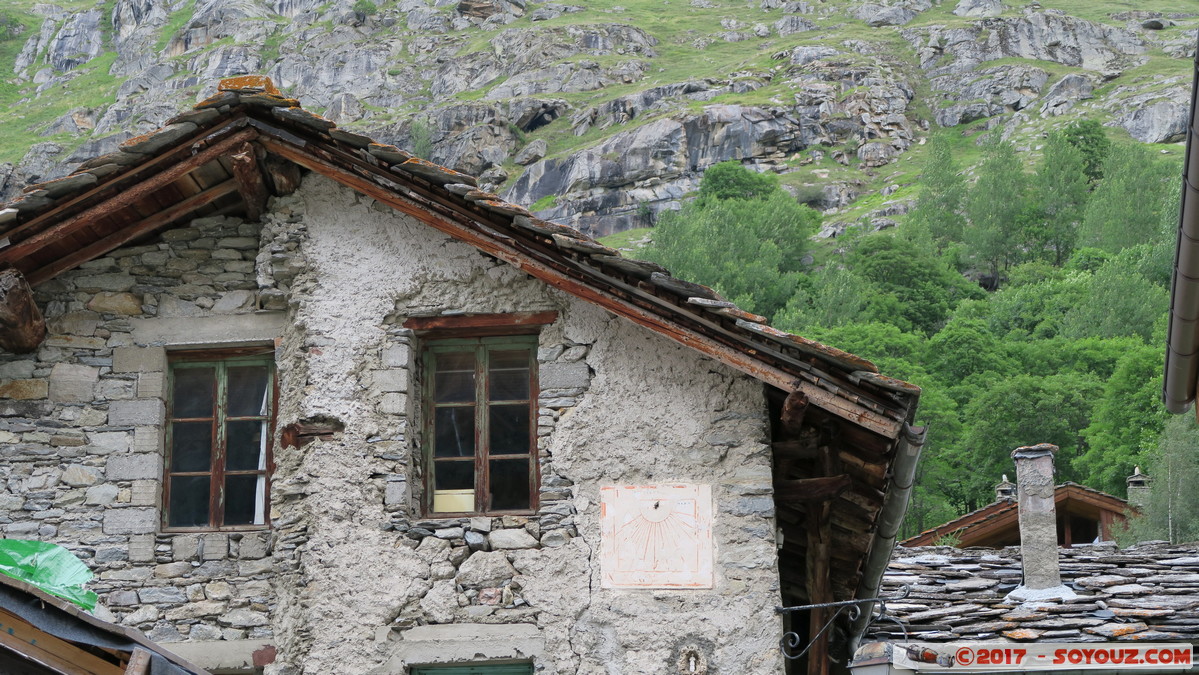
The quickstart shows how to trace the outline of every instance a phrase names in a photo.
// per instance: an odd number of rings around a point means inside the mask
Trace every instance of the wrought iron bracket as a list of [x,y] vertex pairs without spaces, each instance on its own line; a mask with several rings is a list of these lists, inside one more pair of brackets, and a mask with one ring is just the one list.
[[785,633],[780,643],[780,649],[787,659],[795,660],[803,657],[817,641],[821,639],[839,617],[843,615],[852,623],[861,615],[861,606],[874,603],[874,614],[868,625],[883,621],[895,623],[904,631],[904,640],[908,641],[906,628],[897,618],[887,615],[886,602],[905,599],[910,592],[910,588],[904,584],[893,596],[858,599],[836,602],[783,607],[777,607],[775,611],[781,614],[794,612],[836,608],[836,612],[830,617],[812,639],[797,653],[793,652],[803,643],[803,639],[798,633],[791,631]]

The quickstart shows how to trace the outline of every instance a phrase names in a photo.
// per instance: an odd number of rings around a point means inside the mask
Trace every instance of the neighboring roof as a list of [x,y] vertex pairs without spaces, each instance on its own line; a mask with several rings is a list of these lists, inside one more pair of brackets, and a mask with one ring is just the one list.
[[1184,413],[1195,400],[1197,379],[1199,379],[1199,145],[1194,141],[1197,132],[1196,103],[1199,99],[1199,49],[1196,49],[1189,122],[1187,129],[1187,149],[1183,172],[1183,180],[1175,262],[1172,282],[1171,301],[1163,386],[1163,402],[1171,413]]
[[108,675],[210,675],[206,671],[173,654],[135,630],[98,619],[68,601],[49,594],[26,582],[0,575],[0,670],[7,673],[11,669],[23,672]]
[[[658,264],[627,258],[571,228],[536,218],[527,210],[476,188],[475,179],[351,132],[301,108],[298,101],[280,96],[266,78],[246,77],[223,81],[218,94],[171,120],[159,131],[124,142],[121,151],[85,162],[70,176],[28,188],[20,199],[0,212],[0,266],[12,265],[35,285],[118,247],[199,216],[238,213],[257,220],[269,196],[293,192],[300,183],[300,168],[320,173],[556,287],[753,376],[773,388],[772,406],[802,412],[809,403],[834,419],[843,444],[836,459],[851,486],[834,499],[829,519],[834,529],[832,582],[842,596],[855,593],[870,597],[880,577],[904,513],[924,432],[911,426],[920,391],[916,386],[880,375],[870,361],[766,325],[766,319],[738,308],[707,287],[676,278]],[[802,527],[803,504],[788,502],[784,492],[777,494],[782,528]],[[792,465],[811,461],[797,440],[777,443],[774,454],[787,453]],[[788,549],[802,562],[803,537],[786,536]],[[784,489],[803,490],[795,480],[784,480]]]
[[[915,547],[931,545],[944,536],[952,535],[958,542],[957,547],[963,548],[972,546],[987,545],[998,537],[1014,532],[1018,541],[1018,503],[1014,500],[1002,499],[946,523],[926,530],[901,542],[902,547]],[[1059,516],[1067,513],[1099,518],[1102,511],[1123,515],[1129,507],[1127,501],[1100,491],[1070,482],[1055,487],[1055,509]]]
[[[1113,543],[1095,544],[1059,550],[1062,582],[1073,588],[1079,597],[1066,601],[1046,601],[1023,604],[1003,601],[1005,596],[1019,585],[1022,577],[1019,547],[996,550],[962,550],[949,547],[897,548],[884,578],[884,595],[893,596],[905,585],[911,590],[907,598],[886,603],[888,613],[906,626],[909,639],[928,642],[986,639],[1055,642],[1104,642],[1108,641],[1181,642],[1199,641],[1199,546],[1152,542],[1121,550]],[[876,639],[902,639],[903,633],[893,623],[881,622],[872,626],[867,635]]]

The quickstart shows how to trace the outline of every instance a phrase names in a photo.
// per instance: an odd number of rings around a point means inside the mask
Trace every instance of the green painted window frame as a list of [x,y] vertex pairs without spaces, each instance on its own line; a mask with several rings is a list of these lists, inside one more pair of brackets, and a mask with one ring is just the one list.
[[[165,390],[167,408],[161,514],[161,530],[167,532],[251,531],[270,529],[270,491],[273,468],[273,444],[277,406],[277,380],[273,347],[251,347],[239,349],[168,352],[168,369]],[[268,379],[265,404],[266,414],[233,416],[227,414],[229,368],[265,365]],[[171,525],[170,498],[175,476],[209,476],[209,524],[196,526]],[[226,471],[227,436],[228,422],[259,421],[266,422],[265,456],[262,469]],[[263,523],[224,525],[226,475],[241,476],[259,476],[263,477]],[[207,420],[212,423],[210,461],[208,471],[172,471],[175,424]],[[215,370],[212,415],[193,418],[175,416],[175,378],[180,370],[211,368]]]
[[415,666],[411,668],[410,675],[533,675],[533,663],[519,663],[485,664],[477,663],[473,664],[437,666]]
[[[538,345],[537,335],[508,335],[466,338],[462,337],[430,339],[423,343],[421,365],[422,388],[421,392],[423,443],[423,486],[422,511],[428,517],[452,517],[466,515],[527,515],[537,511],[540,483],[536,428],[537,420],[538,379],[536,354]],[[460,352],[475,350],[475,395],[471,404],[475,409],[475,438],[474,509],[469,511],[433,511],[434,490],[437,460],[435,454],[434,413],[438,407],[455,405],[434,403],[437,354]],[[489,509],[484,502],[490,473],[490,459],[521,459],[526,455],[491,455],[489,446],[488,393],[489,358],[492,352],[519,350],[527,352],[529,375],[529,447],[527,456],[529,463],[529,507],[525,509]]]

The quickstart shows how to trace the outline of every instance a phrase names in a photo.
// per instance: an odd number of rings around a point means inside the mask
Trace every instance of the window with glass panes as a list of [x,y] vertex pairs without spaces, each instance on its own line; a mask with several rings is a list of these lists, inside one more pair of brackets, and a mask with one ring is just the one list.
[[251,353],[233,352],[223,358],[215,352],[173,354],[170,367],[169,386],[164,526],[170,529],[232,529],[261,527],[267,524],[270,454],[274,404],[274,379],[273,354],[252,353],[260,350],[243,350]]
[[429,513],[486,513],[527,512],[536,508],[537,466],[535,446],[536,336],[501,337],[429,341],[424,351],[425,483],[425,510]]

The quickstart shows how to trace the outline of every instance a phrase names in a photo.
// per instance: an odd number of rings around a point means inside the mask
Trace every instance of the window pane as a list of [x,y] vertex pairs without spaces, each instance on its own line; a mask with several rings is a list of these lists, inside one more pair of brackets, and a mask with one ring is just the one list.
[[211,470],[212,422],[175,422],[172,427],[171,472],[207,472]]
[[489,501],[491,510],[515,510],[530,508],[529,461],[525,459],[510,459],[508,460],[491,460],[490,465],[490,488]]
[[436,457],[473,457],[475,453],[475,409],[472,405],[467,407],[435,408],[434,448]]
[[226,458],[226,471],[260,470],[265,468],[265,449],[263,442],[265,435],[266,421],[236,421],[227,423],[226,438],[227,449]]
[[529,400],[529,352],[525,350],[516,351],[494,351],[490,353],[489,368],[489,400]]
[[210,477],[206,476],[176,476],[171,478],[169,505],[169,525],[173,527],[188,527],[207,526],[209,522]]
[[236,417],[267,415],[267,389],[269,382],[268,368],[264,365],[242,366],[227,368],[227,415]]
[[490,455],[525,454],[530,453],[530,437],[529,420],[530,410],[528,404],[519,405],[490,405],[490,442],[488,451]]
[[475,400],[475,355],[473,351],[454,353],[435,353],[434,401],[439,403],[468,402]]
[[215,369],[207,367],[205,368],[176,368],[173,373],[173,398],[172,415],[176,418],[213,417],[213,394],[215,382]]
[[233,475],[225,477],[224,512],[224,525],[241,525],[264,524],[265,477],[260,475]]
[[435,461],[434,490],[455,490],[474,489],[474,461]]

